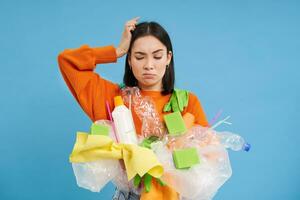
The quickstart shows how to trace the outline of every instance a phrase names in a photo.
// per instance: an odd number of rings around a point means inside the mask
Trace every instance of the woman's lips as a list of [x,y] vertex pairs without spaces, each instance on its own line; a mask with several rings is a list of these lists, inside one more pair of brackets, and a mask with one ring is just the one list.
[[146,79],[153,79],[155,76],[155,74],[152,74],[147,73],[143,74],[143,77]]

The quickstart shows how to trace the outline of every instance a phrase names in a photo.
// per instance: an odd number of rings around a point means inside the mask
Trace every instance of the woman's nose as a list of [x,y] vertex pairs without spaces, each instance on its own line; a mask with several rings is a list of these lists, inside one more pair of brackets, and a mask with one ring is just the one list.
[[154,64],[152,60],[153,59],[148,59],[144,66],[144,69],[149,70],[155,69],[154,68]]

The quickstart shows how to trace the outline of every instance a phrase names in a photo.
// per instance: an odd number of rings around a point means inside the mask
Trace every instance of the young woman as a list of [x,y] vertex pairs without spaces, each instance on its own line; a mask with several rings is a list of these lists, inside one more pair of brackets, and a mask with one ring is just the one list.
[[[116,49],[113,45],[101,47],[92,47],[84,45],[76,49],[67,49],[60,53],[58,57],[59,66],[63,77],[72,94],[85,112],[93,122],[102,119],[109,119],[109,115],[106,111],[106,101],[109,101],[110,106],[113,107],[113,98],[121,93],[119,85],[106,80],[94,72],[96,65],[100,64],[117,62],[117,59],[126,55],[125,68],[125,72],[123,80],[126,86],[138,86],[142,96],[150,96],[154,102],[161,121],[163,121],[163,116],[171,112],[163,112],[164,106],[169,102],[170,98],[174,91],[175,76],[174,67],[174,58],[171,41],[168,34],[162,26],[155,22],[149,22],[137,23],[139,18],[134,18],[126,23],[119,46]],[[190,113],[195,116],[195,123],[204,126],[208,125],[205,115],[197,96],[190,92],[188,94],[188,104],[181,112],[181,114]],[[167,186],[161,186],[155,182],[152,182],[152,188],[149,193],[142,195],[142,199],[178,199],[177,193]],[[138,195],[117,190],[114,199],[140,199]],[[141,134],[141,128],[142,124],[135,112],[132,112],[137,134]]]

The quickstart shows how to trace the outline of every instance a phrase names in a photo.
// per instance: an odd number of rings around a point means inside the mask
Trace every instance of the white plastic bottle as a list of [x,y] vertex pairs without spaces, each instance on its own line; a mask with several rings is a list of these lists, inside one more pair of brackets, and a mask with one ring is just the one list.
[[121,96],[115,96],[114,101],[115,107],[112,113],[112,115],[114,122],[116,130],[116,133],[119,139],[120,144],[121,143],[132,144],[136,144],[138,143],[134,124],[131,111],[124,105],[123,101]]

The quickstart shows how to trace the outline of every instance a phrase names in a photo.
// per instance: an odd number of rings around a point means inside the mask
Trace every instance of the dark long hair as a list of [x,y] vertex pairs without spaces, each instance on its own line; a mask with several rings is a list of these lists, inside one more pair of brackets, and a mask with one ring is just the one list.
[[171,61],[169,65],[166,69],[165,73],[162,80],[163,88],[162,94],[166,95],[172,93],[174,89],[175,78],[174,63],[173,57],[174,57],[171,41],[169,36],[165,29],[159,24],[156,22],[144,22],[137,24],[135,30],[131,32],[132,36],[129,48],[128,53],[126,56],[125,71],[123,79],[125,85],[133,87],[133,86],[137,86],[138,82],[133,73],[130,67],[128,60],[129,57],[131,52],[131,49],[135,41],[136,40],[141,37],[148,36],[153,36],[156,38],[165,45],[167,49],[168,54],[170,50],[171,51],[173,55],[172,56]]

